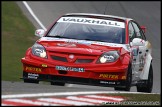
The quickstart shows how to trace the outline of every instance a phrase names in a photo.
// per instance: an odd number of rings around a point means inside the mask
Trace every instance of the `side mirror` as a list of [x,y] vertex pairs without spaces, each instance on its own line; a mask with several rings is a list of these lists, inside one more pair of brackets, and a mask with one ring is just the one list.
[[146,32],[146,27],[144,26],[140,26],[144,33]]
[[146,41],[140,38],[134,38],[132,41],[131,45],[134,46],[144,46]]
[[41,29],[37,29],[35,32],[35,36],[42,37],[44,36],[45,32],[45,30]]

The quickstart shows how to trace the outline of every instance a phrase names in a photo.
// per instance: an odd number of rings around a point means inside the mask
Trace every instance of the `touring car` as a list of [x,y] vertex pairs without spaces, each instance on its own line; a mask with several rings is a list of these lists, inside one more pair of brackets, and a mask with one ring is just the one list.
[[53,85],[60,85],[64,86],[65,83],[80,84],[101,86],[112,87],[116,90],[120,90],[129,91],[132,86],[136,86],[138,92],[146,92],[151,93],[153,84],[153,73],[152,60],[151,51],[152,53],[151,43],[145,38],[146,26],[141,26],[134,20],[130,18],[108,15],[97,14],[81,13],[67,13],[58,18],[47,31],[42,29],[38,29],[34,32],[36,36],[41,37],[34,44],[34,45],[28,48],[26,52],[25,57],[21,59],[23,66],[23,79],[25,83],[39,83],[39,81],[49,81]]

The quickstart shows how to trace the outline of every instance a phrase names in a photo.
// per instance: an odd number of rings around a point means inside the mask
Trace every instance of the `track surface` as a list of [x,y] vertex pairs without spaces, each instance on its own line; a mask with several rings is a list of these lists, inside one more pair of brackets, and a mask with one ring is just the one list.
[[[161,91],[161,70],[160,66],[161,60],[160,33],[160,20],[161,13],[160,10],[161,7],[160,2],[147,2],[149,1],[141,2],[113,2],[101,1],[103,2],[92,1],[88,2],[88,1],[84,2],[78,1],[80,2],[71,1],[73,2],[69,2],[61,1],[63,2],[53,1],[55,2],[49,1],[51,2],[27,2],[37,16],[46,28],[48,28],[53,22],[55,20],[60,16],[63,14],[68,13],[78,12],[87,13],[96,13],[103,14],[106,6],[107,4],[107,7],[105,13],[107,14],[121,16],[125,17],[129,17],[136,20],[140,25],[145,25],[147,28],[146,36],[148,40],[152,43],[153,51],[153,62],[154,76],[153,93],[160,93]],[[2,94],[8,94],[29,93],[50,92],[62,92],[83,91],[113,91],[113,88],[103,87],[94,86],[80,85],[67,84],[65,87],[59,86],[52,86],[48,84],[50,83],[43,84],[45,83],[35,84],[25,84],[22,82],[10,82],[2,81]],[[29,13],[25,7],[22,3],[23,2],[17,2],[25,14],[36,27],[37,28],[41,28]],[[132,86],[131,90],[132,92],[136,92],[136,88]]]

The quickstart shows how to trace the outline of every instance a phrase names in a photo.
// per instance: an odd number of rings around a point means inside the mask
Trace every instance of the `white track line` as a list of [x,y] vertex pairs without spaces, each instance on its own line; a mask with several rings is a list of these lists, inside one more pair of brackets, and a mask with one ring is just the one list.
[[95,104],[84,102],[76,101],[64,99],[54,98],[40,98],[37,100],[49,102],[52,103],[50,102],[57,103],[65,104],[72,105],[77,105],[75,106],[84,105],[93,105]]
[[106,99],[119,101],[123,101],[125,99],[121,98],[118,98],[114,96],[114,97],[107,96],[95,95],[86,95],[85,97],[93,98]]
[[26,7],[30,13],[41,27],[46,31],[47,29],[45,27],[40,21],[34,13],[26,1],[23,1],[23,3]]
[[74,95],[89,94],[94,94],[109,93],[114,93],[121,94],[119,93],[131,94],[129,93],[134,94],[160,94],[158,93],[149,93],[135,92],[123,92],[109,91],[91,91],[89,92],[64,92],[50,93],[43,93],[29,94],[22,94],[8,95],[2,95],[1,97],[2,99],[7,98],[17,98],[32,97],[36,97],[51,96],[55,96],[70,95]]
[[[79,101],[84,101],[93,103],[98,104],[102,104],[102,103],[107,101],[107,100],[96,99],[90,98],[81,97],[75,96],[69,96],[65,98],[67,98],[67,99]],[[110,102],[115,102],[113,101],[108,101]]]

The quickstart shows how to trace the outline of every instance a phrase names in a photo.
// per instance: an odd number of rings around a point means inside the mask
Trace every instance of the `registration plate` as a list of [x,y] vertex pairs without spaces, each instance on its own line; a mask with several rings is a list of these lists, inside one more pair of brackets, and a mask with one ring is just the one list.
[[80,72],[84,72],[84,68],[78,68],[72,67],[60,66],[56,66],[55,69],[58,70],[71,71]]

